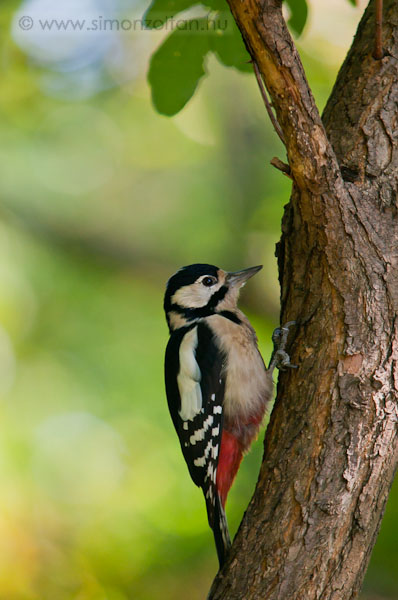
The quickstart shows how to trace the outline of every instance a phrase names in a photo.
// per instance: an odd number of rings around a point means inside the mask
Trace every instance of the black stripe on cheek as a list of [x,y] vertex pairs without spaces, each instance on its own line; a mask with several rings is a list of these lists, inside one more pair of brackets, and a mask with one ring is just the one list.
[[215,308],[218,304],[218,303],[224,299],[228,291],[228,287],[226,286],[222,286],[219,290],[212,295],[207,305],[206,304],[206,308]]
[[241,321],[237,315],[231,311],[224,310],[219,313],[222,316],[228,319],[237,324],[241,324]]
[[[197,318],[202,315],[196,315],[195,312],[197,309],[186,308],[176,304],[171,304],[170,306],[170,310],[183,316],[185,319],[190,320]],[[202,310],[204,309],[200,309],[198,310]]]
[[189,321],[194,319],[203,318],[214,314],[214,310],[218,304],[220,302],[224,299],[228,291],[228,287],[222,286],[218,291],[213,294],[206,306],[195,308],[183,307],[177,304],[172,304],[168,307],[169,311],[173,311],[182,315]]

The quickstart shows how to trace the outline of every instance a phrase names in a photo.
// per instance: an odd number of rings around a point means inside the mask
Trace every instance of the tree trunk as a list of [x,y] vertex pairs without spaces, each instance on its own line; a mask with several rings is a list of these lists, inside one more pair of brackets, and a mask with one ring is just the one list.
[[300,368],[280,374],[277,399],[266,434],[264,457],[257,488],[239,529],[226,565],[214,581],[209,597],[213,600],[345,600],[357,597],[376,537],[398,460],[398,401],[398,338],[396,317],[398,305],[398,5],[396,0],[384,0],[384,59],[374,60],[374,1],[370,2],[327,105],[322,122],[309,89],[300,60],[284,22],[279,0],[229,0],[230,7],[252,56],[259,66],[283,131],[294,188],[283,219],[283,233],[278,249],[281,289],[282,323],[293,319],[298,322],[290,348],[291,360]]

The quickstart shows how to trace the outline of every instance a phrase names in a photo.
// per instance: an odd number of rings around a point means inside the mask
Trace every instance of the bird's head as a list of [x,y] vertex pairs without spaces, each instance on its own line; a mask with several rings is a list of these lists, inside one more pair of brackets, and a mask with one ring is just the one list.
[[164,302],[164,307],[170,330],[174,330],[184,326],[197,319],[225,311],[234,311],[237,307],[237,303],[240,289],[247,281],[263,267],[257,266],[235,272],[227,272],[215,266],[206,264],[193,264],[182,268],[168,280]]

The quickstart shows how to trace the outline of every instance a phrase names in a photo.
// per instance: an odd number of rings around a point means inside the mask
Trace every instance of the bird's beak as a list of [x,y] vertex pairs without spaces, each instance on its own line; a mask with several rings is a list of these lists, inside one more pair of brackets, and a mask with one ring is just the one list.
[[226,283],[233,287],[242,287],[246,283],[248,279],[255,275],[258,271],[262,269],[262,265],[259,265],[239,271],[235,272],[227,272]]

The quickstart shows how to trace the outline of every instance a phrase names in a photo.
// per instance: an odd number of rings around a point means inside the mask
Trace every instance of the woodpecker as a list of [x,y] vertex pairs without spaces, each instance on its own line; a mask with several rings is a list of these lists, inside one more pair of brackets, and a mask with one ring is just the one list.
[[272,372],[275,366],[282,368],[292,365],[284,349],[290,324],[276,330],[273,335],[274,351],[267,370],[257,345],[257,336],[248,319],[237,306],[240,288],[263,267],[257,266],[235,272],[228,272],[209,264],[193,264],[182,268],[168,280],[164,301],[164,308],[170,333],[165,356],[165,382],[169,411],[193,482],[202,489],[205,499],[209,524],[213,531],[220,567],[224,562],[231,543],[225,512],[226,500],[244,454],[257,436],[267,407],[272,397]]

